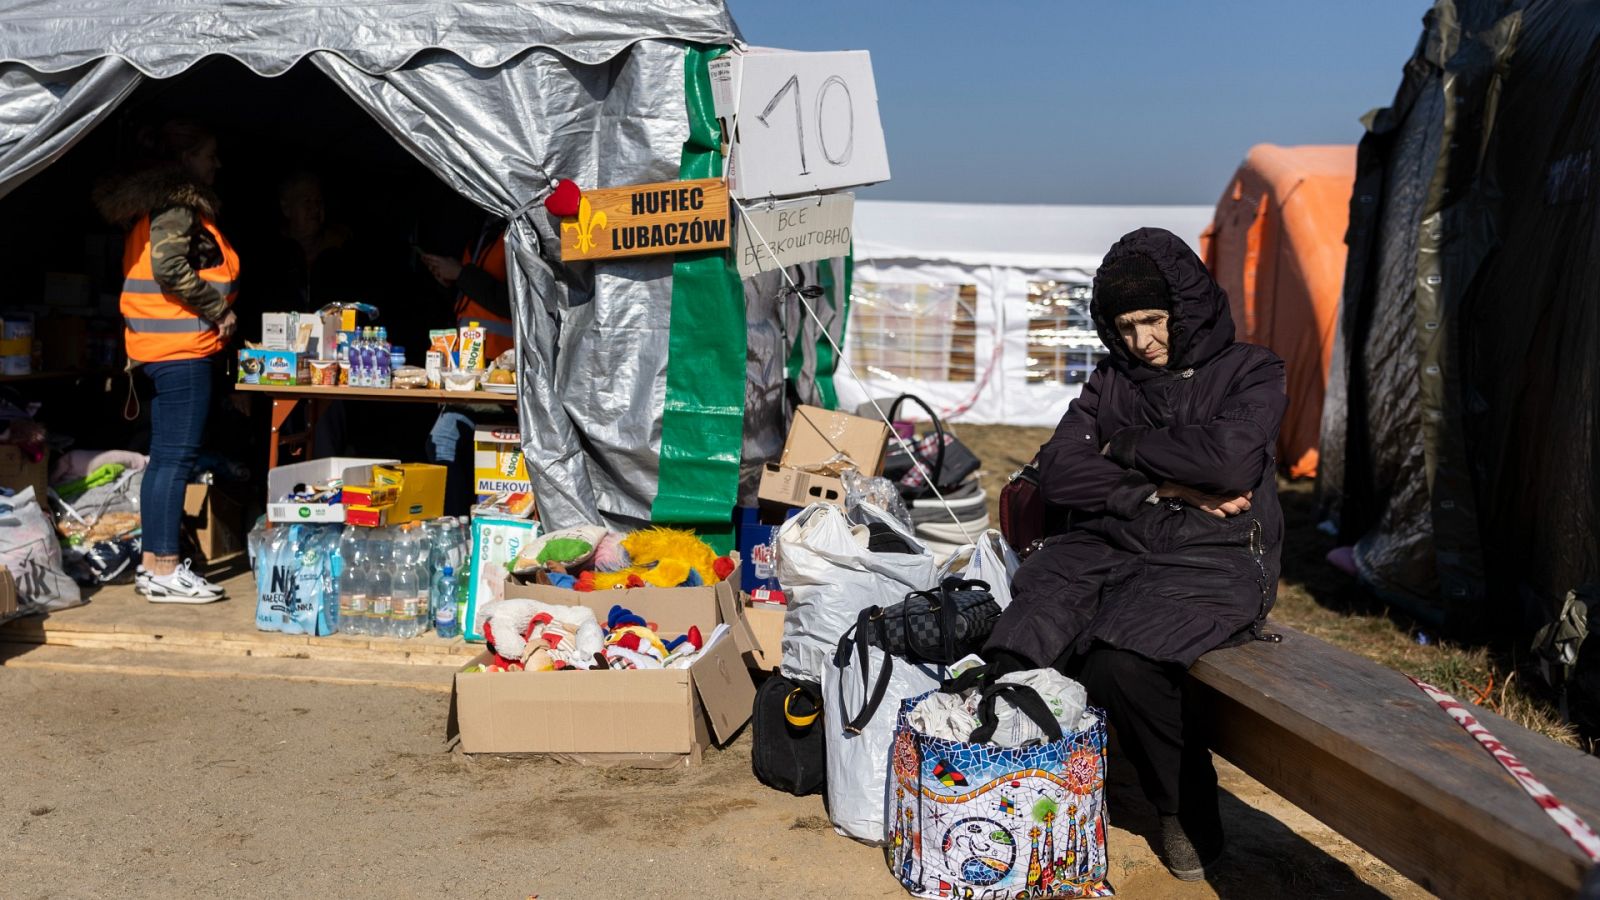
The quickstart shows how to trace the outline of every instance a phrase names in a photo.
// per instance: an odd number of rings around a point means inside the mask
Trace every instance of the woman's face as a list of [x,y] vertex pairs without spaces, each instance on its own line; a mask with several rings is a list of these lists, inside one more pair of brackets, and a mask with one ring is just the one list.
[[1114,320],[1117,330],[1128,348],[1138,359],[1154,367],[1165,367],[1169,360],[1168,337],[1168,326],[1170,315],[1165,309],[1138,310],[1120,315]]
[[221,166],[217,150],[217,141],[213,138],[208,138],[196,148],[183,154],[181,162],[185,170],[197,181],[206,186],[214,185],[217,172]]

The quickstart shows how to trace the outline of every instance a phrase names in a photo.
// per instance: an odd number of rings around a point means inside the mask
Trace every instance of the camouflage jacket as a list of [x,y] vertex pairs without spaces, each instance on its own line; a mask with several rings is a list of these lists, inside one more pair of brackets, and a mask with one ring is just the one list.
[[229,309],[224,298],[198,275],[199,270],[221,264],[222,252],[209,232],[202,226],[202,216],[215,220],[219,204],[213,192],[187,178],[178,167],[168,166],[142,170],[128,175],[106,179],[95,188],[93,200],[107,222],[131,229],[142,216],[150,215],[151,264],[154,278],[163,288],[208,321],[219,321]]

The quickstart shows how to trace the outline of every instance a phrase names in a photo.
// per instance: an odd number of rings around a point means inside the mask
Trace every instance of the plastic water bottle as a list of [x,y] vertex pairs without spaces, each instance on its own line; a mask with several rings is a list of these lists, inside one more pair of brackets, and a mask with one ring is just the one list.
[[358,635],[367,633],[369,605],[368,586],[365,570],[365,561],[359,530],[353,527],[347,527],[340,539],[336,552],[337,579],[340,614],[339,632]]
[[359,372],[360,386],[369,387],[374,385],[375,366],[372,327],[362,329],[360,342],[353,355],[360,359],[355,368]]
[[386,388],[391,387],[391,357],[385,329],[379,328],[372,351],[373,365],[373,387]]
[[457,612],[456,589],[453,566],[443,566],[433,585],[432,598],[434,629],[438,637],[447,639],[456,637],[459,632],[459,621]]
[[394,605],[395,634],[401,637],[414,637],[427,629],[430,619],[426,593],[428,589],[423,575],[419,574],[418,550],[420,545],[416,539],[415,528],[400,531],[396,539],[394,559]]
[[370,600],[369,613],[371,625],[368,633],[377,636],[393,636],[394,583],[392,570],[391,539],[384,531],[375,532],[371,539],[372,559],[369,569],[369,592]]

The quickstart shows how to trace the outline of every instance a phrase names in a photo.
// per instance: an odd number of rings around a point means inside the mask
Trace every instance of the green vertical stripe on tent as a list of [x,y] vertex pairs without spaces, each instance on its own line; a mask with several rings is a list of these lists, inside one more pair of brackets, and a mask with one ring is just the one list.
[[[733,265],[731,250],[679,253],[674,262],[665,403],[663,408],[658,490],[652,509],[653,522],[693,527],[721,553],[732,547],[731,513],[736,504],[743,447],[747,341],[743,286]],[[685,54],[685,100],[690,134],[683,146],[679,177],[684,180],[722,176],[721,127],[715,116],[707,63],[728,48],[691,46]]]
[[[840,321],[838,340],[842,348],[847,322],[853,276],[853,255],[843,257],[844,281],[843,297],[836,296],[836,284],[832,259],[819,261],[816,268],[817,284],[822,288],[831,308],[837,309]],[[819,333],[815,342],[816,367],[813,373],[821,404],[830,410],[838,407],[837,393],[833,377],[837,370],[839,362],[827,337]],[[805,355],[802,343],[797,339],[790,351],[786,366],[787,377],[792,382],[797,382],[804,366]],[[800,321],[802,329],[811,321],[802,308]]]

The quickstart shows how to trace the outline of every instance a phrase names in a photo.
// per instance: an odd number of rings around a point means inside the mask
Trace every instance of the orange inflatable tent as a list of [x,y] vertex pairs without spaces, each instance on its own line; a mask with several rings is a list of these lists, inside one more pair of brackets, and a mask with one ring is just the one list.
[[1217,205],[1214,220],[1201,239],[1205,263],[1228,295],[1239,338],[1271,348],[1286,361],[1289,404],[1278,440],[1278,457],[1293,478],[1316,476],[1322,405],[1338,312],[1346,255],[1345,235],[1355,172],[1355,146],[1282,147],[1264,144],[1252,148]]

